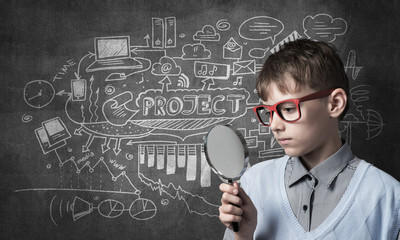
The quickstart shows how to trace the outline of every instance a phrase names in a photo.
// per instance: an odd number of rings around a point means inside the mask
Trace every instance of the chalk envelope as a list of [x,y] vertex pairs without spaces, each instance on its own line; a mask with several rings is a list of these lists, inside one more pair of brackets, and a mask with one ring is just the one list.
[[223,47],[223,55],[224,59],[240,59],[242,56],[243,47],[238,44],[232,39],[230,39]]
[[233,65],[233,75],[241,75],[252,74],[256,74],[255,65],[255,61],[253,60],[247,60],[249,61],[244,61],[234,62]]

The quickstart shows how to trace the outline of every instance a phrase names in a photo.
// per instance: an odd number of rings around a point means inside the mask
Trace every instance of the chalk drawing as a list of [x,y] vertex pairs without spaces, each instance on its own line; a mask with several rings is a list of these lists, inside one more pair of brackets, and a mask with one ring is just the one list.
[[345,34],[347,30],[347,23],[344,19],[340,18],[334,18],[328,14],[318,14],[314,16],[308,16],[304,18],[303,22],[304,34],[309,38],[322,41],[331,42],[335,41],[336,37]]
[[[293,29],[289,35],[282,35],[285,29],[282,20],[267,16],[255,16],[235,22],[225,18],[210,23],[198,23],[189,28],[174,16],[149,18],[141,34],[129,33],[116,36],[94,36],[87,45],[93,44],[93,48],[83,49],[78,62],[70,59],[47,80],[33,80],[26,83],[23,93],[23,99],[31,111],[22,113],[20,120],[37,141],[31,147],[37,149],[42,156],[51,157],[51,162],[45,163],[43,171],[56,171],[57,178],[49,185],[15,190],[20,194],[30,191],[49,191],[49,215],[54,225],[58,226],[70,221],[76,224],[89,216],[111,220],[127,216],[133,221],[147,221],[157,216],[161,209],[169,209],[172,202],[180,204],[191,214],[206,217],[218,218],[218,203],[199,193],[199,189],[216,188],[220,182],[206,162],[203,145],[204,135],[215,124],[234,124],[245,138],[247,146],[257,157],[256,161],[283,156],[284,152],[268,128],[259,124],[250,108],[260,104],[254,89],[256,77],[268,55],[276,52],[285,43],[299,38],[302,30],[307,38],[332,42],[347,32],[347,21],[323,13],[303,17],[303,29]],[[350,92],[351,111],[344,118],[341,133],[350,144],[354,130],[363,127],[366,141],[380,135],[384,126],[382,116],[379,112],[368,107],[371,91],[367,85],[357,84],[362,68],[356,64],[356,50],[349,50],[345,69],[351,76],[355,85]],[[50,117],[41,116],[49,108],[60,110]],[[144,192],[157,193],[148,197]]]

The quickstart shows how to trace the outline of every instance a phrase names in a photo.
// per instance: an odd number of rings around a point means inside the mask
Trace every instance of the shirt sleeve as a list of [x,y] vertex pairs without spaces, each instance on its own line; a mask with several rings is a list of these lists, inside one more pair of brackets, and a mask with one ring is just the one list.
[[227,228],[226,229],[224,235],[223,240],[233,240],[235,239],[234,234],[234,233],[231,229]]

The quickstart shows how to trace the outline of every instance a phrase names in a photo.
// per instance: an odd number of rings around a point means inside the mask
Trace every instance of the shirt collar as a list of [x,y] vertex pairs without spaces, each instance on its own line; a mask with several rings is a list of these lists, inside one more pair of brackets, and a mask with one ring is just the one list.
[[300,179],[309,174],[308,170],[303,165],[298,157],[293,157],[292,156],[291,161],[293,161],[293,166],[291,171],[289,175],[288,182],[288,186],[290,187],[295,183],[299,181]]
[[322,162],[309,171],[303,165],[298,157],[293,157],[293,168],[288,180],[288,185],[289,187],[298,181],[302,178],[307,175],[311,175],[315,177],[318,181],[322,183],[328,188],[333,181],[344,168],[346,167],[350,160],[354,158],[354,156],[349,147],[345,142],[338,151]]

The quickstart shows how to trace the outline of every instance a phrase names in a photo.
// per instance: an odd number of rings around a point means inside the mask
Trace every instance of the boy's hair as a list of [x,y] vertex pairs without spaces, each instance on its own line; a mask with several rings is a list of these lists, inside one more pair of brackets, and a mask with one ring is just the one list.
[[[348,80],[343,63],[338,55],[337,50],[334,46],[324,42],[318,42],[307,39],[299,39],[285,44],[284,44],[279,51],[269,56],[265,62],[258,76],[256,87],[259,97],[265,101],[268,99],[268,88],[273,82],[281,92],[286,93],[292,90],[288,88],[287,83],[283,81],[287,73],[295,80],[296,89],[307,86],[317,91],[333,88],[342,88],[349,97],[349,85]],[[340,115],[339,121],[343,118],[350,106],[347,100],[345,111]]]

